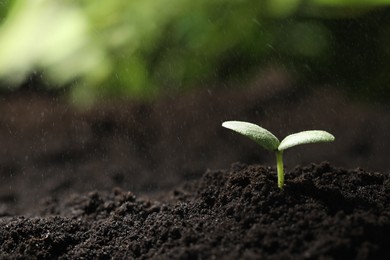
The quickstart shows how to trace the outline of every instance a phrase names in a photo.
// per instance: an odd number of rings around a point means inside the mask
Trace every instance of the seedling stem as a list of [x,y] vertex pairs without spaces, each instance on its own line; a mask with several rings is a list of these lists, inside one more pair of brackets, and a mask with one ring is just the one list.
[[276,151],[277,170],[278,182],[278,186],[281,190],[283,188],[284,182],[284,172],[283,155],[283,151]]

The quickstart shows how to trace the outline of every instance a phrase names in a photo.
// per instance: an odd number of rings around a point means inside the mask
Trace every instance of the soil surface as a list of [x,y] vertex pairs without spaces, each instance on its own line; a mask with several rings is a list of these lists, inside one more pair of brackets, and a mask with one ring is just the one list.
[[[310,89],[295,87],[288,75],[280,71],[270,70],[258,75],[246,88],[216,87],[190,92],[181,96],[166,97],[156,102],[124,101],[105,102],[86,110],[78,109],[66,102],[61,95],[27,91],[3,94],[0,102],[0,259],[129,259],[133,258],[178,259],[285,259],[289,258],[352,259],[390,259],[390,243],[386,236],[390,230],[390,176],[387,156],[390,152],[390,117],[387,105],[353,101],[335,88],[321,87]],[[242,120],[258,123],[281,137],[294,132],[311,129],[325,129],[337,137],[333,144],[316,144],[294,148],[285,153],[286,181],[283,191],[277,188],[273,154],[263,150],[250,140],[221,127],[224,120]]]
[[233,164],[230,170],[206,172],[201,179],[169,193],[169,200],[154,201],[138,199],[132,192],[115,189],[109,193],[95,191],[82,195],[74,195],[60,201],[55,199],[47,201],[40,218],[17,217],[1,219],[1,257],[24,258],[28,256],[46,259],[127,259],[131,258],[186,259],[261,259],[265,258],[284,259],[296,258],[347,259],[388,259],[390,252],[388,236],[390,229],[390,174],[371,173],[360,169],[349,171],[324,164],[294,168],[287,176],[285,189],[281,191],[275,186],[276,174],[272,169],[257,165]]

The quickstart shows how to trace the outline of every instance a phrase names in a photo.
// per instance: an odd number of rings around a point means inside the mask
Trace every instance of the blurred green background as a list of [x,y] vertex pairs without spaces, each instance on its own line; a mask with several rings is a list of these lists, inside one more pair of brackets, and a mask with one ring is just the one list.
[[390,0],[216,0],[135,0],[127,1],[115,0],[107,1],[85,0],[72,1],[32,0],[4,1],[0,2],[0,85],[3,91],[11,91],[33,80],[38,88],[63,89],[76,101],[87,103],[106,97],[123,97],[150,98],[165,93],[198,87],[207,87],[231,81],[238,82],[241,86],[264,66],[279,66],[290,71],[305,85],[327,84],[343,88],[355,95],[385,100],[390,97],[390,11],[387,7]]

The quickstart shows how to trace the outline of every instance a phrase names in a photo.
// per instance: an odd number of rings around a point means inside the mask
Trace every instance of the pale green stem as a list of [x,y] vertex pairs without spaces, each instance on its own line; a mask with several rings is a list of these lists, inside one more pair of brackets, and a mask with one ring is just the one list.
[[276,151],[277,167],[278,183],[278,187],[281,189],[283,189],[284,181],[284,173],[283,156],[283,151]]

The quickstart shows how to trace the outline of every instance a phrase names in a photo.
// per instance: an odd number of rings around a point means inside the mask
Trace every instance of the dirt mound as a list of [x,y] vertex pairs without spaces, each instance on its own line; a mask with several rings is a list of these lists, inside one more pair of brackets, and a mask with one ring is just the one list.
[[13,218],[1,220],[1,257],[7,258],[78,259],[84,258],[97,259],[153,258],[158,259],[271,259],[303,258],[364,259],[388,259],[390,252],[387,236],[390,230],[390,175],[369,172],[359,169],[349,171],[323,163],[319,165],[312,164],[306,167],[297,167],[287,174],[285,188],[282,192],[276,186],[276,174],[273,169],[257,165],[233,164],[230,170],[209,171],[199,180],[185,185],[158,201],[138,199],[132,193],[116,189],[109,193],[93,192],[83,195],[74,195],[65,201],[51,200],[42,205],[42,218]]

